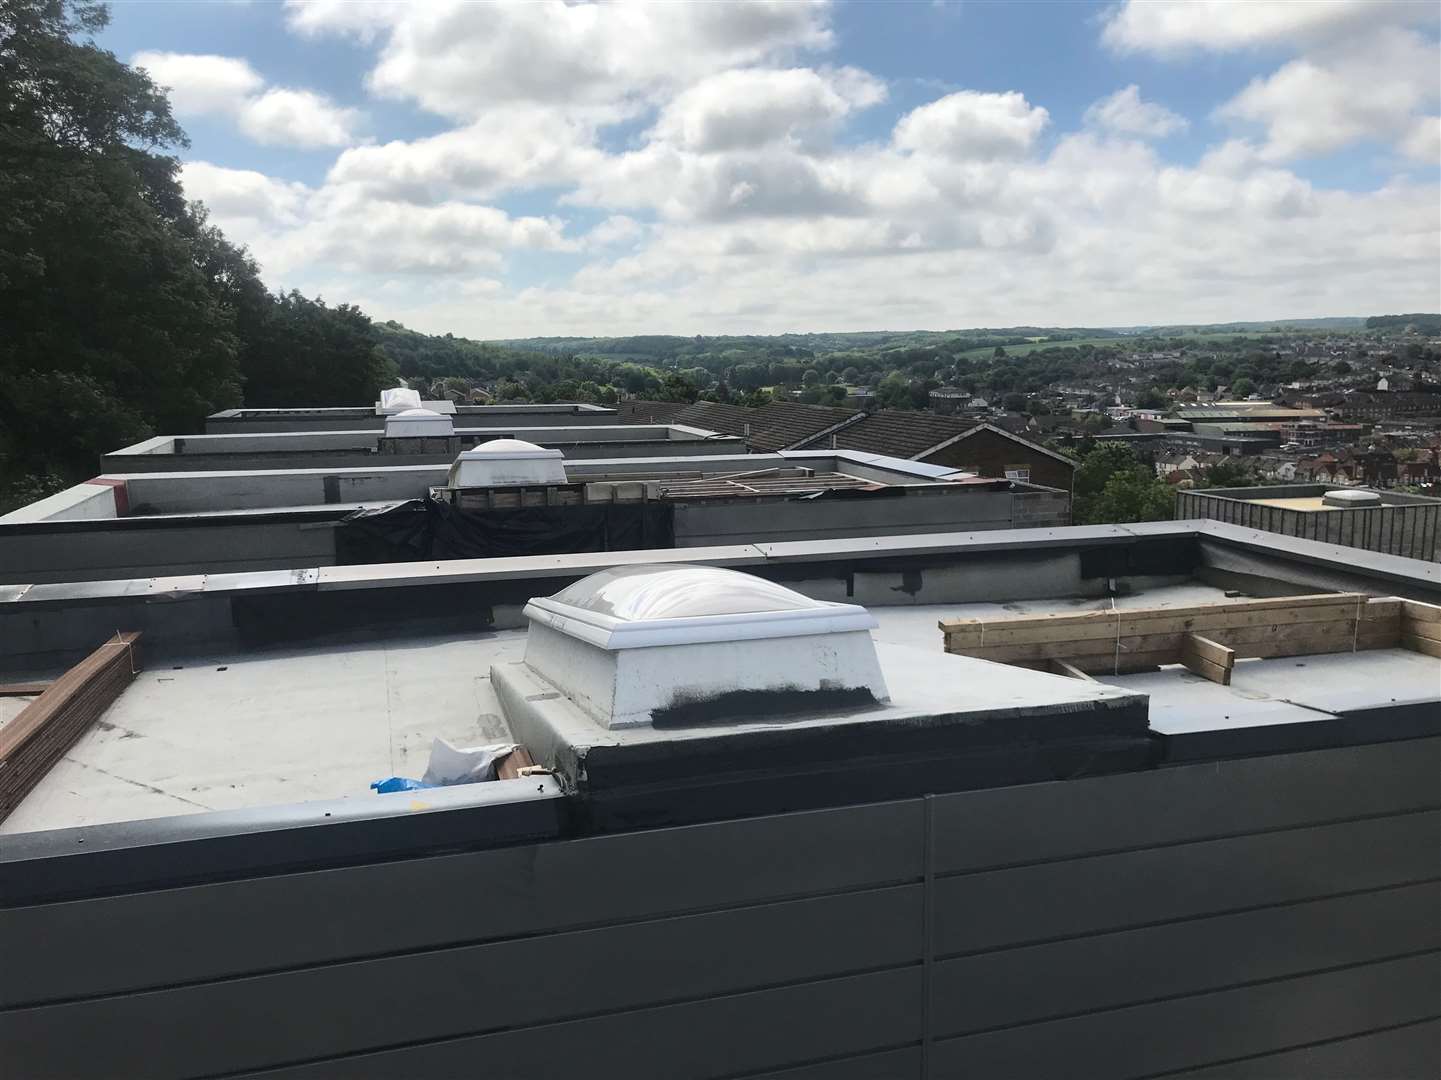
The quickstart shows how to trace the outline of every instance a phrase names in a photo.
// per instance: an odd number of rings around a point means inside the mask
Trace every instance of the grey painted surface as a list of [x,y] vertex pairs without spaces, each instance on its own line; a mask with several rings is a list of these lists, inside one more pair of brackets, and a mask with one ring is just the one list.
[[1226,495],[1204,491],[1178,491],[1175,516],[1182,519],[1203,518],[1264,530],[1268,532],[1429,561],[1441,561],[1441,500],[1389,494],[1383,496],[1389,504],[1378,507],[1305,511],[1258,504],[1247,498],[1282,498],[1318,495],[1325,490],[1324,484],[1311,486],[1227,490]]
[[[242,409],[226,410],[207,416],[205,424],[205,434],[311,431],[340,431],[384,427],[384,417],[376,414],[374,406],[301,409]],[[534,426],[615,425],[616,410],[607,407],[581,404],[555,404],[551,405],[457,406],[454,415],[456,427],[509,427],[519,425]]]
[[[157,498],[163,491],[165,513],[184,514],[215,503],[217,490],[227,483],[225,502],[254,508],[254,513],[159,519],[134,518],[69,529],[27,532],[0,530],[0,583],[45,583],[205,573],[210,574],[335,565],[335,522],[358,503],[421,498],[430,485],[444,483],[444,468],[399,468],[341,480],[338,505],[327,511],[321,473],[286,478],[290,499],[313,507],[266,512],[267,501],[276,497],[266,477],[283,478],[278,474],[155,474],[130,477],[133,504],[144,505],[154,482]],[[778,500],[677,503],[674,521],[678,547],[702,547],[738,543],[782,543],[799,539],[924,534],[954,527],[977,531],[1013,528],[1021,495],[961,490],[881,499]]]
[[[922,534],[959,526],[974,531],[1017,528],[1018,496],[1011,492],[967,491],[963,489],[953,492],[924,493],[914,489],[901,498],[873,499],[824,499],[784,502],[732,500],[698,501],[676,505],[675,528],[677,547],[704,547],[740,542],[775,543],[806,539]],[[1047,520],[1052,524],[1064,524],[1064,513]]]
[[[185,436],[151,441],[101,456],[101,472],[125,474],[160,472],[380,467],[451,464],[456,452],[420,452],[413,450],[380,454],[381,429],[354,431]],[[743,440],[682,427],[638,425],[592,426],[573,428],[556,427],[458,428],[455,434],[460,445],[469,446],[488,438],[511,437],[562,450],[567,460],[631,457],[726,455],[744,451]],[[150,448],[153,442],[163,442],[162,449]]]
[[352,1077],[491,1075],[510,1077],[767,1077],[773,1080],[1037,1076],[1140,1077],[1196,1069],[1199,1077],[1436,1076],[1441,1052],[1426,1024],[1441,1007],[1441,826],[1441,739],[1186,766],[1152,772],[422,858],[0,911],[0,950],[7,958],[0,1040],[14,1075]]
[[[431,620],[466,614],[474,627],[519,625],[519,605],[532,595],[548,595],[567,582],[611,566],[655,562],[701,562],[775,577],[816,597],[878,606],[1104,595],[1104,577],[1082,575],[1081,560],[1086,553],[1126,552],[1146,543],[1182,554],[1198,538],[1203,562],[1260,572],[1273,581],[1298,583],[1301,592],[1340,588],[1441,602],[1441,566],[1202,521],[851,538],[644,551],[334,567],[312,562],[304,569],[162,577],[106,575],[105,580],[0,586],[0,668],[23,670],[73,663],[121,625],[147,633],[147,650],[173,651],[235,646],[245,612],[289,602],[300,616],[323,604],[358,606],[357,622],[381,632],[425,630]],[[1123,574],[1118,580],[1144,590],[1147,581]],[[316,530],[317,542],[331,543],[328,531]]]

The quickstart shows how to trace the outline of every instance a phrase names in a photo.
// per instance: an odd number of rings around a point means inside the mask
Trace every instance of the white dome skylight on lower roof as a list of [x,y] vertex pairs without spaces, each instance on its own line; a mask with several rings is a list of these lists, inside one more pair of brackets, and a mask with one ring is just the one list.
[[386,417],[384,428],[386,437],[448,437],[454,434],[454,424],[452,418],[430,409],[420,407],[403,410]]
[[545,448],[523,440],[508,438],[497,438],[480,444],[459,454],[451,468],[448,482],[450,487],[475,487],[562,484],[567,483],[562,451],[552,448]]
[[599,571],[547,598],[533,598],[524,610],[529,619],[606,649],[804,636],[871,629],[878,623],[862,606],[817,600],[763,578],[719,567],[647,564]]

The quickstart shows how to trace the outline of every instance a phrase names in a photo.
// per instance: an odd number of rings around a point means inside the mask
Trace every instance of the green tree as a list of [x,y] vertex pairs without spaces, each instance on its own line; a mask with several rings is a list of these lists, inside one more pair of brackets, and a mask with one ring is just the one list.
[[[164,150],[187,145],[163,94],[143,72],[131,69],[88,39],[109,20],[104,5],[60,0],[3,0],[0,4],[0,344],[0,489],[27,485],[30,474],[77,478],[94,470],[98,437],[115,438],[102,450],[158,430],[191,430],[208,411],[240,402],[235,316],[203,272],[205,250],[176,179],[179,163]],[[88,430],[98,413],[105,435]]]
[[1252,486],[1255,482],[1255,477],[1251,467],[1237,459],[1228,457],[1207,468],[1205,474],[1205,487],[1243,487]]
[[1255,385],[1251,378],[1244,376],[1240,376],[1232,384],[1230,390],[1231,396],[1238,399],[1243,399],[1255,392]]
[[367,405],[377,400],[381,387],[395,376],[370,320],[359,308],[346,304],[331,308],[320,299],[311,300],[294,291],[275,296],[260,314],[246,339],[243,353],[247,403],[262,407],[344,405]]
[[1109,478],[1101,492],[1088,501],[1084,518],[1078,523],[1089,524],[1122,523],[1161,520],[1173,518],[1175,496],[1169,485],[1156,479],[1144,466],[1119,471]]

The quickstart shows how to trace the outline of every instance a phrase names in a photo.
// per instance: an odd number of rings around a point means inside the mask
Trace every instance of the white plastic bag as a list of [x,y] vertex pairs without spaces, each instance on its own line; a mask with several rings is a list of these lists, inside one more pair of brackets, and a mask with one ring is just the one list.
[[403,410],[423,407],[420,395],[417,391],[403,386],[381,390],[381,408],[386,410],[395,409]]
[[433,741],[428,767],[422,779],[424,785],[441,786],[495,780],[497,760],[516,749],[516,744],[499,744],[469,748],[457,748],[444,739],[437,736]]

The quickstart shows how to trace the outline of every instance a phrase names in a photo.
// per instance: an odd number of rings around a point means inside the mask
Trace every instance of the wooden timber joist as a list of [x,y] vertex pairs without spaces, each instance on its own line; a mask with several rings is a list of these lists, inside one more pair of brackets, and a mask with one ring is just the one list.
[[36,784],[123,691],[140,668],[139,632],[118,634],[42,690],[10,723],[0,729],[0,821],[4,820]]
[[1302,655],[1400,646],[1441,658],[1441,606],[1392,597],[1374,598],[1357,592],[1222,601],[1183,607],[1155,608],[1120,608],[1069,615],[1018,616],[994,619],[941,620],[947,652],[1066,673],[1119,674],[1179,663],[1212,680],[1227,684],[1237,659]]

